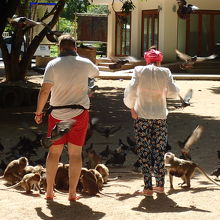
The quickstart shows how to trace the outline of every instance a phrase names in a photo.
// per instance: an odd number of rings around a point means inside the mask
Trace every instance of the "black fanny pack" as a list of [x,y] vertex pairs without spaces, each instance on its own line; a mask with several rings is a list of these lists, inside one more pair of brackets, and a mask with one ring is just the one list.
[[87,109],[81,105],[73,104],[74,105],[70,105],[58,106],[49,106],[49,107],[46,112],[46,115],[48,115],[53,111],[51,110],[60,109],[70,108],[73,109],[78,109],[89,110]]

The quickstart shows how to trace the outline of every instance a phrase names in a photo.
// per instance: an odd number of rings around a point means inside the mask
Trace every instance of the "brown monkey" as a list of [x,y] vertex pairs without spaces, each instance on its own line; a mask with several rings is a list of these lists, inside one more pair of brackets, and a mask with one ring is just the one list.
[[41,194],[41,192],[40,185],[39,187],[41,177],[39,173],[30,173],[25,175],[24,175],[21,181],[14,185],[8,187],[4,189],[0,189],[3,190],[13,188],[19,187],[19,186],[23,188],[26,192],[27,194],[31,193],[31,189],[34,187],[36,187],[36,189],[38,189]]
[[67,164],[63,165],[65,164],[60,163],[58,166],[58,167],[55,179],[55,185],[56,189],[63,190],[68,190],[69,188],[69,178],[68,174],[69,170],[68,172],[69,165]]
[[45,193],[46,191],[47,186],[46,177],[46,172],[45,172],[41,174],[40,186],[41,190],[42,188]]
[[191,161],[186,160],[177,158],[173,153],[169,152],[167,152],[164,157],[165,163],[165,168],[167,168],[169,174],[170,186],[171,190],[173,187],[173,176],[180,177],[182,178],[183,182],[181,185],[182,187],[185,183],[187,188],[190,188],[190,181],[195,171],[196,170],[200,171],[201,175],[202,174],[209,180],[215,184],[219,186],[220,186],[220,185],[210,178],[204,170],[195,163]]
[[93,173],[95,175],[97,184],[100,191],[103,187],[104,181],[102,175],[99,173],[100,172],[95,169],[89,169],[89,171]]
[[102,159],[101,158],[95,151],[96,150],[91,150],[89,151],[88,152],[88,161],[89,159],[88,163],[88,167],[89,169],[93,169],[95,168],[97,164],[102,163]]
[[3,176],[0,177],[0,179],[4,179],[8,183],[12,185],[13,185],[19,181],[21,180],[25,173],[24,169],[28,164],[28,159],[25,157],[20,157],[19,159],[11,161],[7,166],[4,172]]
[[27,166],[26,166],[24,170],[25,172],[25,174],[32,173],[40,173],[40,174],[45,172],[45,168],[41,165],[39,165],[33,166],[29,165]]
[[83,191],[84,193],[88,193],[90,195],[95,195],[99,194],[114,198],[115,197],[110,196],[100,192],[97,182],[97,180],[96,176],[93,174],[94,173],[88,170],[83,170],[82,174],[80,178],[80,182],[81,182],[83,187]]
[[102,176],[105,184],[106,183],[107,183],[109,176],[109,171],[108,167],[104,164],[97,164],[95,168]]

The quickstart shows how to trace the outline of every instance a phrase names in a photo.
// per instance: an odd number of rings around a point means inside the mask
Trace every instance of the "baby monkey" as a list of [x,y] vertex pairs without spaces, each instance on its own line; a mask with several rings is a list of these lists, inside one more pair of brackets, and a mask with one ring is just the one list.
[[170,183],[170,188],[173,189],[173,176],[174,176],[182,178],[183,182],[181,185],[182,187],[185,183],[186,185],[186,187],[189,188],[191,187],[190,181],[195,171],[196,170],[200,171],[201,175],[202,174],[209,180],[213,183],[219,186],[220,186],[220,185],[210,178],[204,170],[195,163],[191,161],[180,159],[176,157],[173,153],[169,152],[167,152],[164,157],[165,163],[165,168],[168,170]]
[[35,187],[38,191],[39,189],[39,193],[41,193],[40,184],[41,177],[39,173],[31,173],[24,175],[24,176],[21,181],[14,185],[8,187],[4,189],[0,189],[3,190],[13,188],[15,188],[20,186],[21,187],[25,190],[27,194],[30,194],[31,193],[31,189]]

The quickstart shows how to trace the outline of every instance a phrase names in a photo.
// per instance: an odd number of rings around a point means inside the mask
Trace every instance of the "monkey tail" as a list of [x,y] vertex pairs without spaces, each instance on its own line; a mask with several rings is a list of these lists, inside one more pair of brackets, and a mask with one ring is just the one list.
[[20,182],[19,182],[15,184],[7,187],[5,188],[0,188],[0,190],[5,190],[18,187],[19,185],[20,187]]
[[197,169],[208,179],[213,183],[219,186],[220,186],[220,184],[219,184],[208,176],[207,174],[201,167],[197,166]]
[[64,192],[62,192],[58,190],[55,188],[54,187],[54,191],[60,194],[64,195],[68,195],[68,193]]
[[121,176],[119,176],[112,178],[108,178],[107,182],[114,181],[118,180]]
[[99,191],[97,194],[98,194],[112,198],[116,198],[114,196],[108,195],[106,194],[112,194],[110,193],[103,193]]

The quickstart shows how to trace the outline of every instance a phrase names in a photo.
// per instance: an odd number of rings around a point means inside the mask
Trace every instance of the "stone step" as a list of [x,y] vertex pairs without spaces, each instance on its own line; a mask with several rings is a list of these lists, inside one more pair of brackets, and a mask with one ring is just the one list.
[[96,64],[99,65],[101,63],[112,63],[111,59],[107,58],[97,58],[96,60]]
[[211,61],[198,62],[193,65],[196,67],[203,67],[207,66],[214,67],[220,67],[220,60],[209,60]]
[[220,74],[220,68],[217,69],[213,68],[195,68],[187,70],[188,73],[195,74]]
[[127,63],[121,66],[120,68],[116,69],[111,69],[108,67],[109,64],[113,64],[111,63],[108,64],[108,65],[104,65],[100,64],[98,66],[99,70],[102,71],[113,72],[122,70],[133,69],[134,67],[135,66],[129,63]]
[[107,66],[108,68],[108,65],[113,64],[113,62],[102,62],[97,65],[99,66]]

